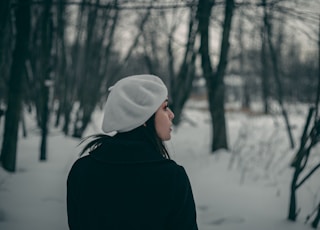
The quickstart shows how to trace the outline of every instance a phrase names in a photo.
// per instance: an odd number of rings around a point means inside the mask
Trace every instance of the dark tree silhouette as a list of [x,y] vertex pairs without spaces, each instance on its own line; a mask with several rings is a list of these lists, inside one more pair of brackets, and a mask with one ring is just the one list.
[[207,0],[199,0],[198,10],[199,32],[201,37],[200,46],[201,64],[204,77],[205,78],[208,92],[209,108],[212,121],[212,138],[211,152],[223,148],[228,149],[225,118],[224,105],[224,84],[223,80],[228,61],[229,39],[231,29],[231,25],[234,7],[234,0],[225,0],[225,16],[224,20],[219,62],[216,71],[213,71],[213,69],[209,52],[209,25],[212,7],[214,6],[214,2]]
[[52,0],[47,0],[44,5],[44,9],[42,14],[41,21],[42,25],[41,30],[41,64],[40,70],[41,70],[41,114],[41,133],[40,156],[40,160],[43,161],[47,159],[47,147],[48,125],[50,115],[49,102],[49,89],[51,86],[52,78],[51,80],[52,64],[50,60],[51,58],[51,51],[53,43],[53,34],[52,15],[51,10],[52,4]]
[[3,36],[5,32],[7,25],[8,27],[8,22],[10,14],[10,5],[11,1],[9,0],[2,0],[4,1],[0,1],[0,36],[0,63],[1,63],[3,55],[3,42],[4,36]]
[[27,57],[29,41],[30,27],[30,4],[31,0],[19,0],[16,6],[15,11],[16,40],[15,47],[13,51],[13,58],[10,75],[9,84],[7,108],[5,118],[5,123],[4,134],[1,153],[1,160],[3,168],[13,173],[16,169],[16,159],[18,135],[18,130],[21,111],[22,97],[22,93],[23,77],[25,66],[25,61]]

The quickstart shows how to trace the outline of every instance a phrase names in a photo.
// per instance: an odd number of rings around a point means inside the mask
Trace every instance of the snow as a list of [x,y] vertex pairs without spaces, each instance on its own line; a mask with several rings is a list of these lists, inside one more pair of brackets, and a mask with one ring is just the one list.
[[[197,108],[196,103],[188,103],[182,124],[174,130],[172,139],[167,145],[173,159],[180,164],[184,166],[190,178],[196,203],[199,229],[206,230],[311,230],[310,223],[304,224],[305,219],[319,202],[320,198],[320,187],[319,172],[315,173],[298,192],[298,206],[301,210],[296,222],[286,221],[289,203],[289,190],[293,169],[289,167],[291,161],[298,147],[291,151],[283,119],[280,115],[267,116],[263,115],[247,114],[235,111],[227,113],[226,118],[230,150],[221,150],[212,155],[209,150],[211,134],[210,116],[205,109]],[[48,160],[44,162],[38,162],[40,140],[39,133],[36,129],[32,119],[28,118],[29,137],[19,139],[17,162],[17,172],[13,174],[7,172],[0,168],[0,230],[7,230],[64,230],[68,229],[66,211],[66,182],[67,174],[72,164],[77,158],[80,150],[79,141],[61,134],[56,130],[52,130],[48,143]],[[297,107],[290,108],[290,121],[294,128],[293,133],[298,146],[307,110],[307,106]],[[101,116],[98,110],[94,115],[94,122],[89,128],[86,134],[97,133]],[[316,146],[311,155],[309,169],[320,161],[319,146]],[[0,125],[4,125],[2,119]]]

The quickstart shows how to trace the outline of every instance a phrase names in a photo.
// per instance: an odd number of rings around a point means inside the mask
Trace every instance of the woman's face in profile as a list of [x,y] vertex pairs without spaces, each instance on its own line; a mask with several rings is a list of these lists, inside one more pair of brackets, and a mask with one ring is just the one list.
[[168,106],[168,99],[166,99],[161,105],[158,109],[155,114],[155,128],[158,136],[162,141],[166,141],[171,139],[172,123],[173,117],[174,119],[174,114],[170,109]]

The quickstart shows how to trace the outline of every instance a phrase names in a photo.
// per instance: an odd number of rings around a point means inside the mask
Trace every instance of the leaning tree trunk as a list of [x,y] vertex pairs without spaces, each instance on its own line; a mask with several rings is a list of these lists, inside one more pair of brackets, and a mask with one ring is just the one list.
[[[312,148],[319,142],[320,138],[320,119],[315,117],[314,126],[308,131],[313,109],[314,108],[310,108],[307,120],[301,140],[300,148],[295,157],[291,165],[295,168],[293,177],[291,185],[291,192],[289,210],[288,219],[294,221],[295,221],[298,214],[296,211],[296,190],[304,184],[320,167],[320,163],[312,167],[308,172],[304,173],[303,178],[298,181],[300,175],[306,168],[311,151]],[[306,133],[306,129],[307,131],[309,133]]]
[[16,168],[16,160],[18,136],[18,129],[20,116],[21,112],[22,100],[23,77],[25,65],[25,61],[27,57],[29,40],[30,29],[31,25],[30,20],[30,0],[19,0],[16,7],[15,11],[16,21],[15,19],[16,31],[16,38],[15,47],[13,53],[13,59],[12,63],[8,88],[8,98],[7,109],[5,119],[5,123],[4,134],[1,153],[1,159],[3,168],[11,172],[15,172]]
[[[317,89],[316,104],[316,110],[315,117],[318,118],[320,95],[320,19],[319,17],[318,34],[318,85]],[[319,202],[318,207],[317,214],[311,225],[315,230],[318,226],[320,219],[320,204]]]
[[273,45],[272,38],[271,23],[269,19],[268,14],[266,14],[265,21],[265,22],[267,29],[267,38],[272,62],[273,66],[273,71],[277,88],[278,100],[279,103],[282,111],[282,114],[284,118],[288,134],[291,148],[293,149],[295,144],[294,145],[294,141],[292,133],[288,115],[286,110],[284,107],[283,98],[283,94],[282,85],[279,74],[279,68],[278,64],[279,60],[276,53],[275,49]]
[[[317,113],[315,113],[314,120],[314,126],[310,129],[311,120],[314,112],[318,110],[318,106],[320,91],[320,74],[319,76],[317,96],[315,109],[314,107],[310,107],[306,122],[301,139],[300,143],[300,147],[296,155],[291,164],[292,167],[294,167],[294,173],[291,184],[291,191],[288,218],[289,220],[294,221],[296,220],[298,214],[296,210],[296,190],[304,184],[311,176],[314,172],[320,168],[320,163],[314,166],[308,173],[304,173],[304,177],[298,182],[299,177],[306,167],[310,154],[312,147],[318,143],[320,139],[320,120],[318,117]],[[313,220],[312,227],[315,223],[317,226],[319,220],[317,220],[319,213],[314,221]]]
[[320,219],[320,204],[318,204],[318,211],[316,216],[311,225],[314,229],[316,229],[319,223]]

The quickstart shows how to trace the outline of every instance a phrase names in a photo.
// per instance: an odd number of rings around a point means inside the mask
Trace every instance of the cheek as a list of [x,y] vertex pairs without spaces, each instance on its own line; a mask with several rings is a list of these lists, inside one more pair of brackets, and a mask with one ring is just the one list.
[[161,116],[157,115],[155,117],[155,128],[158,134],[159,134],[160,129],[161,131],[162,123]]
[[162,141],[166,141],[170,139],[171,137],[170,133],[170,129],[168,119],[168,117],[164,114],[158,113],[160,114],[156,114],[155,119],[155,128],[158,136]]
[[163,115],[159,113],[157,113],[155,117],[155,128],[159,137],[161,137],[162,136],[165,129],[165,120]]

